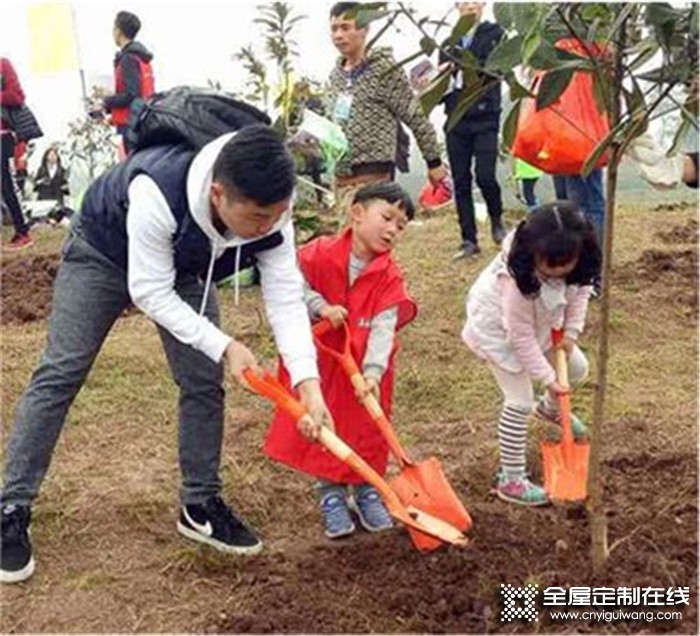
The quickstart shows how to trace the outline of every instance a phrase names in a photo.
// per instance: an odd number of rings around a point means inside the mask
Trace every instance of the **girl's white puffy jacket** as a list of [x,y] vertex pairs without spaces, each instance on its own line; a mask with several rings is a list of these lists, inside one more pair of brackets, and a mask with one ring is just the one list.
[[533,299],[522,295],[507,268],[507,260],[514,232],[503,241],[503,249],[481,273],[469,291],[466,300],[467,320],[462,332],[463,341],[479,356],[512,373],[526,372],[534,379],[549,384],[555,380],[556,374],[544,354],[552,347],[551,332],[552,328],[563,328],[566,337],[576,340],[583,329],[592,286],[567,285],[563,279],[550,279],[542,281],[540,293]]

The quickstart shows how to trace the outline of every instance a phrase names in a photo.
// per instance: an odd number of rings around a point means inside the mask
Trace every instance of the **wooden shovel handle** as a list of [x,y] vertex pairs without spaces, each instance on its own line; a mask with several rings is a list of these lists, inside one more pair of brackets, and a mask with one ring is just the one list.
[[[400,501],[383,478],[353,451],[347,444],[328,428],[322,426],[318,441],[341,461],[347,464],[369,483],[376,487],[390,506],[401,506]],[[309,413],[302,403],[295,399],[280,382],[277,378],[266,372],[262,376],[258,376],[252,369],[246,369],[243,373],[246,381],[255,392],[271,400],[281,409],[285,411],[297,421]]]
[[[569,388],[568,369],[568,362],[565,351],[562,345],[563,341],[563,329],[552,329],[552,338],[554,346],[555,366],[557,381],[562,387]],[[574,442],[571,418],[571,399],[569,394],[559,394],[558,396],[562,425],[562,443],[567,447],[572,447]]]
[[344,321],[341,328],[344,332],[343,350],[339,352],[321,341],[321,336],[334,329],[330,322],[324,319],[316,324],[313,329],[314,338],[317,347],[337,360],[346,374],[357,393],[363,396],[360,401],[371,416],[373,421],[387,441],[393,454],[401,466],[413,464],[403,448],[390,422],[386,416],[378,400],[369,390],[366,382],[352,354],[350,346],[350,336],[348,324]]

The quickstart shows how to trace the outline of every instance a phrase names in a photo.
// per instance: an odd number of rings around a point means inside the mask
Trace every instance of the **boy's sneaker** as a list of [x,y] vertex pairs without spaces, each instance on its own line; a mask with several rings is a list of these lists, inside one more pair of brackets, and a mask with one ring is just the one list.
[[501,499],[508,502],[528,506],[540,506],[548,504],[549,500],[544,489],[534,484],[526,477],[512,477],[501,473],[498,477],[498,485],[496,491],[497,496]]
[[353,533],[357,529],[350,515],[346,498],[346,494],[344,488],[339,488],[325,489],[320,501],[321,510],[323,518],[325,535],[330,539],[335,539],[347,536]]
[[[550,410],[546,408],[544,397],[542,397],[538,402],[535,409],[535,414],[540,418],[561,427],[562,425],[561,414]],[[587,427],[578,416],[573,413],[570,415],[572,427],[572,431],[575,439],[587,437],[589,432]]]
[[33,245],[34,241],[28,233],[22,234],[15,234],[15,235],[6,246],[6,250],[12,251],[19,250]]
[[0,583],[17,583],[27,579],[34,573],[35,563],[32,554],[32,549],[28,530],[31,517],[29,506],[9,505],[0,510],[1,523],[0,572]]
[[181,507],[180,516],[177,525],[178,531],[187,538],[209,545],[222,552],[243,555],[253,555],[258,553],[262,550],[263,544],[253,532],[233,512],[223,501],[219,496],[213,496],[202,504],[192,504]]
[[351,505],[353,509],[356,513],[363,528],[370,532],[379,532],[393,528],[394,524],[390,515],[377,490],[371,485],[366,484],[355,488],[354,496]]

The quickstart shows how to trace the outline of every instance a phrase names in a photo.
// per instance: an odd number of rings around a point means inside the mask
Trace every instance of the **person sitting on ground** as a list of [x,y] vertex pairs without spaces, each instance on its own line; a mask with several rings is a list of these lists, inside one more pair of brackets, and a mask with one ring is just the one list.
[[54,146],[50,146],[43,155],[41,164],[34,179],[34,184],[38,201],[56,201],[56,206],[48,215],[50,221],[56,223],[60,222],[65,218],[71,216],[72,212],[65,206],[65,197],[69,194],[68,179],[68,172],[63,166],[58,149]]
[[[370,390],[379,400],[383,410],[390,418],[397,342],[396,333],[416,316],[416,305],[406,291],[402,273],[392,259],[392,252],[414,214],[414,206],[408,195],[396,183],[368,184],[356,192],[350,211],[351,225],[337,236],[319,238],[299,250],[299,264],[307,282],[306,301],[313,320],[327,319],[335,326],[348,322],[353,355],[358,362]],[[326,536],[333,539],[351,534],[357,529],[349,511],[354,510],[363,528],[373,533],[393,527],[392,520],[377,491],[318,444],[313,444],[300,435],[291,417],[279,410],[273,421],[265,443],[265,452],[272,458],[316,477],[320,505]],[[388,445],[367,412],[357,399],[352,384],[335,360],[320,350],[319,364],[324,395],[334,419],[337,434],[346,442],[381,476],[387,471]],[[330,333],[326,337],[337,346],[340,333]],[[281,367],[280,374],[283,383],[289,384],[287,370]]]

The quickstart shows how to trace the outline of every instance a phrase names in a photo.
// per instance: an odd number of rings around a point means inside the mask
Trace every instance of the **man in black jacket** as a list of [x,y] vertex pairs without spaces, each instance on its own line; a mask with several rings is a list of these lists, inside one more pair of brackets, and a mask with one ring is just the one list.
[[[500,84],[490,90],[477,102],[471,106],[451,130],[446,130],[447,149],[454,185],[454,191],[460,226],[462,243],[454,259],[470,257],[479,253],[472,186],[472,161],[475,165],[476,181],[486,202],[491,224],[491,233],[494,241],[499,245],[506,233],[501,219],[503,211],[500,188],[496,178],[496,168],[498,153],[498,138],[501,103]],[[463,50],[468,50],[483,64],[503,37],[504,31],[498,24],[481,21],[485,2],[463,2],[456,4],[461,16],[472,15],[476,18],[474,26],[457,44],[452,56],[458,58]],[[445,96],[443,100],[447,117],[458,107],[464,84],[462,73],[455,70],[450,91]],[[441,65],[452,63],[442,51],[439,59]]]

